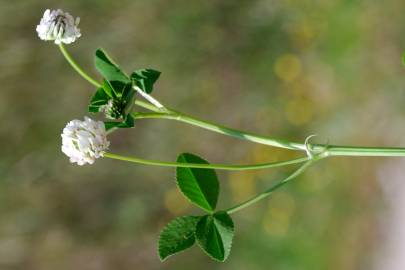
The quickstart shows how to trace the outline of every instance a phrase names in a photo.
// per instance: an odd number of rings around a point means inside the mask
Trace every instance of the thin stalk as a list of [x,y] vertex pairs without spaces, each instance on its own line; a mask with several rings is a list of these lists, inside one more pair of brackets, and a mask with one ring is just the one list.
[[327,147],[326,154],[330,156],[351,156],[372,157],[405,157],[405,148],[399,147],[367,147],[349,146],[345,146],[331,145]]
[[[401,157],[405,157],[405,148],[401,147],[370,147],[344,146],[320,144],[304,144],[281,139],[277,139],[259,135],[230,128],[210,122],[195,118],[190,116],[165,107],[165,112],[151,104],[136,100],[135,104],[156,113],[139,113],[133,114],[136,119],[144,119],[148,118],[177,120],[188,124],[196,126],[215,132],[225,135],[253,142],[266,145],[288,149],[292,150],[307,151],[309,147],[315,154],[322,152],[323,156],[364,156],[373,157],[382,156]],[[65,48],[63,44],[60,44],[59,47],[63,55],[73,68],[85,79],[93,85],[97,87],[101,87],[101,85],[81,68],[74,60]]]
[[111,153],[105,153],[104,157],[113,159],[135,163],[145,165],[159,166],[166,167],[176,167],[197,168],[208,169],[229,170],[234,171],[253,170],[271,168],[290,165],[295,164],[302,163],[308,160],[308,158],[304,157],[278,162],[264,163],[260,164],[244,165],[236,165],[214,164],[208,164],[188,163],[168,162],[152,160],[148,160],[134,157],[123,156]]
[[151,104],[137,99],[135,100],[135,104],[141,107],[151,111],[154,112],[159,113],[163,113],[160,110]]
[[93,85],[98,88],[102,86],[94,79],[85,72],[75,61],[71,56],[67,50],[66,50],[65,46],[61,43],[59,46],[60,50],[64,56],[65,58],[70,64],[73,68],[75,70],[85,79]]
[[247,132],[242,131],[235,129],[230,128],[220,125],[206,121],[195,118],[166,108],[170,113],[133,113],[132,116],[136,119],[145,119],[149,118],[162,119],[167,119],[174,120],[182,122],[203,128],[214,132],[233,137],[257,143],[261,144],[293,150],[305,150],[305,145],[300,143],[290,142],[286,140],[266,137]]
[[280,188],[304,172],[315,160],[309,160],[306,162],[289,176],[278,182],[265,191],[244,202],[237,205],[226,210],[224,211],[228,213],[228,214],[232,214],[241,210],[261,200],[266,198],[271,195],[274,191]]
[[196,126],[222,134],[257,143],[272,146],[295,150],[305,151],[308,147],[315,153],[323,153],[324,156],[350,156],[373,157],[405,157],[405,148],[399,147],[371,147],[349,146],[345,146],[322,144],[310,144],[307,146],[304,144],[262,136],[238,130],[215,124],[207,121],[201,120],[185,114],[177,112],[166,107],[169,113],[164,113],[160,112],[155,108],[151,108],[151,105],[136,101],[136,105],[143,107],[143,108],[150,109],[154,113],[133,113],[132,116],[136,119],[168,119],[182,122]]

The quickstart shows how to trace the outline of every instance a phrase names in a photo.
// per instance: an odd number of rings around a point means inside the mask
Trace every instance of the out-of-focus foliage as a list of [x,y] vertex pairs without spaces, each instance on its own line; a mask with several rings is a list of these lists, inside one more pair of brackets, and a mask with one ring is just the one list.
[[[97,76],[93,63],[94,51],[100,46],[109,51],[126,71],[147,67],[163,71],[153,93],[163,103],[180,110],[227,125],[260,133],[302,141],[310,134],[320,134],[317,139],[342,144],[404,145],[405,72],[400,61],[405,41],[405,2],[400,0],[379,1],[251,0],[169,1],[159,0],[43,1],[0,1],[0,82],[0,143],[0,269],[247,269],[370,269],[379,248],[378,216],[383,204],[375,173],[382,159],[361,158],[351,159],[336,158],[322,162],[271,198],[233,216],[236,227],[232,253],[225,264],[213,262],[195,248],[160,263],[156,250],[159,230],[175,216],[202,213],[186,202],[176,188],[174,170],[139,166],[106,159],[97,161],[94,165],[81,167],[70,164],[60,150],[60,133],[67,121],[86,115],[88,102],[95,89],[72,70],[53,43],[40,41],[35,32],[35,27],[46,8],[61,8],[81,18],[82,37],[67,48],[85,69]],[[290,152],[251,144],[164,120],[141,120],[134,129],[122,130],[111,135],[111,151],[151,158],[174,161],[178,153],[190,151],[217,163],[250,163],[284,159],[291,156]],[[218,209],[241,201],[264,189],[286,172],[278,170],[220,173],[222,189]]]

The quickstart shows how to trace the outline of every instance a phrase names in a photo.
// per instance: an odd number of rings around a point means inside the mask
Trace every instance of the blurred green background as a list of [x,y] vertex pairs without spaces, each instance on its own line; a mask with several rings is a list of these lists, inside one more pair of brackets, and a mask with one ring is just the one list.
[[[94,88],[72,70],[53,43],[40,41],[34,30],[46,8],[61,8],[80,18],[82,37],[67,48],[81,65],[96,77],[92,54],[101,45],[127,71],[148,67],[163,71],[154,96],[166,105],[202,118],[244,130],[301,141],[311,134],[321,135],[316,140],[340,144],[396,146],[404,145],[405,89],[405,72],[401,62],[405,39],[405,2],[401,0],[374,1],[322,0],[224,0],[197,1],[131,0],[8,1],[0,0],[0,121],[0,269],[194,269],[279,269],[405,269],[405,264],[398,268],[379,267],[387,238],[384,224],[390,220],[390,207],[378,178],[387,186],[392,178],[378,172],[386,165],[405,168],[405,163],[394,163],[394,159],[372,158],[336,158],[320,162],[292,184],[278,192],[270,199],[242,211],[234,216],[236,231],[232,252],[226,264],[214,263],[196,247],[161,263],[155,250],[160,229],[175,216],[200,212],[182,199],[174,183],[174,170],[142,166],[106,159],[99,160],[92,166],[73,166],[60,150],[62,129],[68,121],[87,115],[86,106]],[[291,152],[247,143],[167,120],[140,120],[132,130],[121,130],[110,136],[111,152],[173,162],[179,152],[194,152],[215,163],[251,163],[291,158]],[[222,189],[219,206],[226,207],[246,199],[267,187],[288,170],[267,170],[255,172],[220,173]]]

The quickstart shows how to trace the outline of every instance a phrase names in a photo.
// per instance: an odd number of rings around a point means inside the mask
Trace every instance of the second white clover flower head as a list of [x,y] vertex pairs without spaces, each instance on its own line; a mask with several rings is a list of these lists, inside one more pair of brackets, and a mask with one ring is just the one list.
[[48,41],[51,40],[55,42],[55,44],[60,44],[62,43],[69,44],[73,42],[81,36],[80,29],[77,27],[80,21],[79,17],[75,19],[68,13],[64,12],[60,9],[50,11],[52,10],[47,9],[44,13],[39,25],[37,25],[36,30],[40,39]]
[[66,154],[70,159],[70,163],[77,163],[78,165],[93,164],[96,159],[103,156],[110,144],[107,139],[107,135],[104,123],[100,121],[93,120],[85,116],[84,121],[78,120],[73,120],[68,123],[63,130],[62,137],[62,152]]

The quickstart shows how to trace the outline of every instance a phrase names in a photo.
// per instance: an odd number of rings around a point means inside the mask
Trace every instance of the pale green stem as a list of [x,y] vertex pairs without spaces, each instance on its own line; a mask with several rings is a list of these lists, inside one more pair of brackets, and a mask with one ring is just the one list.
[[307,146],[304,144],[257,135],[219,125],[206,121],[198,119],[170,109],[166,107],[169,113],[165,113],[157,112],[157,108],[151,108],[151,105],[136,101],[136,105],[152,110],[155,113],[134,113],[132,114],[135,119],[165,119],[174,120],[190,124],[196,126],[222,134],[261,144],[295,150],[306,151],[308,146],[314,153],[323,153],[324,156],[342,156],[383,157],[405,157],[405,148],[397,147],[367,147],[347,146],[343,146],[323,144],[310,144]]
[[[192,117],[172,110],[165,107],[170,113],[133,113],[132,116],[136,119],[144,119],[148,118],[163,119],[167,119],[174,120],[186,123],[206,129],[215,132],[225,135],[249,141],[266,145],[294,150],[305,150],[305,145],[280,139],[276,139],[262,136],[251,133],[245,132],[209,122]],[[135,103],[139,105],[139,101]]]
[[64,56],[65,58],[70,64],[73,68],[75,70],[85,79],[93,85],[98,88],[102,86],[94,79],[85,72],[75,61],[71,56],[64,46],[62,42],[59,46],[60,50]]
[[104,157],[113,159],[135,163],[145,165],[159,166],[166,167],[177,167],[198,168],[207,169],[230,170],[234,171],[253,170],[271,168],[290,165],[295,164],[302,163],[308,160],[308,158],[304,157],[278,162],[267,163],[248,165],[237,165],[215,164],[206,164],[190,163],[168,162],[163,161],[149,160],[133,157],[123,156],[111,153],[105,153]]
[[[372,157],[405,157],[405,148],[401,147],[368,147],[352,146],[348,146],[328,145],[327,149],[325,154],[331,156],[349,156]],[[317,146],[324,147],[322,145],[313,145]]]
[[[323,153],[323,156],[380,156],[405,157],[405,148],[401,147],[368,147],[342,146],[322,144],[310,144],[306,145],[301,143],[292,142],[287,140],[272,138],[238,130],[195,118],[191,116],[170,109],[166,107],[165,108],[167,112],[163,113],[153,105],[138,100],[134,103],[139,106],[155,112],[155,114],[145,114],[139,113],[134,115],[138,119],[147,118],[168,119],[180,121],[225,135],[253,142],[266,145],[293,150],[307,151],[309,148],[314,154]],[[85,72],[73,59],[62,44],[59,47],[62,53],[71,65],[81,76],[92,84],[97,87],[101,86],[98,82]]]
[[228,214],[232,214],[245,208],[261,200],[266,198],[271,195],[274,191],[278,189],[300,175],[301,174],[312,164],[316,161],[314,158],[313,160],[309,160],[300,167],[290,175],[282,180],[278,182],[265,191],[242,203],[225,210]]
[[137,99],[135,100],[135,104],[141,107],[157,113],[163,113],[160,110],[151,104]]

